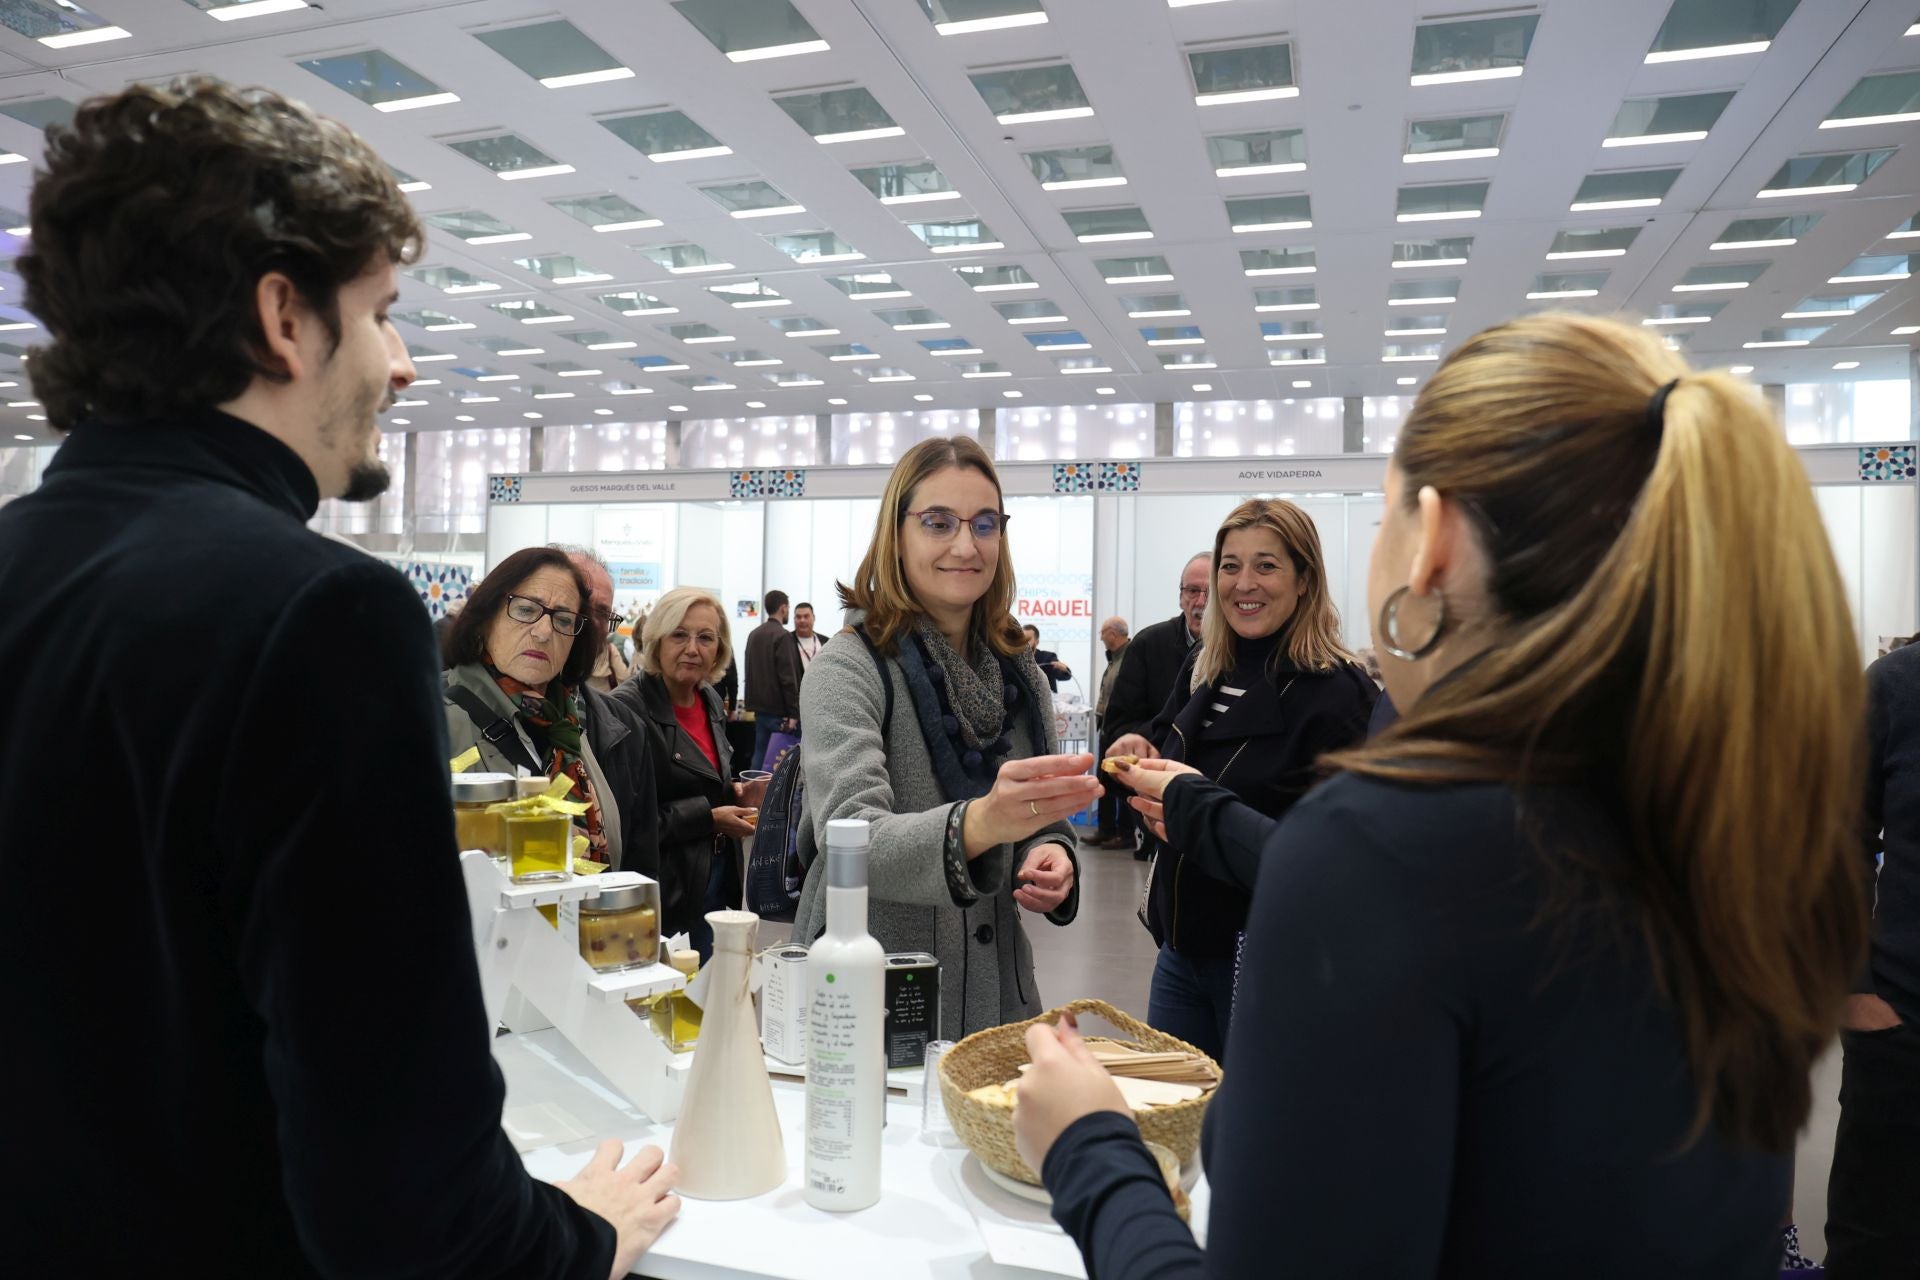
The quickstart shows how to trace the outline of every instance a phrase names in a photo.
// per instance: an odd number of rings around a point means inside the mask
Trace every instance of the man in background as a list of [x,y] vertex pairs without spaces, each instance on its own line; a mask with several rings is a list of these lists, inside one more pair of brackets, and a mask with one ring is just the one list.
[[[1095,847],[1116,848],[1131,847],[1135,813],[1125,801],[1131,793],[1114,781],[1111,775],[1102,773],[1104,789],[1097,805],[1096,833],[1089,843]],[[1095,718],[1100,744],[1113,740],[1106,727],[1107,711],[1113,686],[1129,643],[1128,625],[1122,617],[1114,616],[1102,623],[1099,633],[1108,662],[1102,674],[1095,706]],[[1096,757],[1102,754],[1096,745]]]
[[588,680],[590,686],[609,693],[631,675],[631,668],[619,650],[616,634],[626,618],[613,611],[614,588],[611,573],[603,560],[592,552],[580,547],[557,547],[565,552],[589,585],[589,609],[601,624],[604,641]]
[[[1146,734],[1174,691],[1175,680],[1189,650],[1198,643],[1210,589],[1211,552],[1200,552],[1191,557],[1180,574],[1178,589],[1180,611],[1175,617],[1147,626],[1129,642],[1125,659],[1113,681],[1102,726],[1102,738],[1111,742],[1128,733]],[[1143,847],[1134,855],[1143,861],[1151,854]]]
[[1873,925],[1869,967],[1843,1011],[1841,1108],[1828,1187],[1826,1272],[1836,1280],[1920,1275],[1920,645],[1908,644],[1886,654],[1868,668],[1869,742],[1863,869],[1872,890]]
[[775,732],[796,733],[800,730],[798,699],[802,665],[793,636],[785,629],[790,607],[788,594],[777,589],[768,592],[763,600],[765,621],[749,634],[745,648],[745,707],[755,715],[755,737],[751,768],[764,770],[768,742]]
[[802,665],[802,676],[825,643],[825,638],[815,631],[815,611],[810,603],[803,602],[794,606],[794,636]]
[[1033,652],[1036,663],[1048,682],[1051,691],[1057,692],[1059,679],[1071,679],[1071,670],[1054,652],[1042,650],[1038,647],[1040,633],[1038,627],[1027,623],[1022,629],[1027,638],[1029,649]]
[[[376,419],[417,376],[393,322],[397,266],[415,259],[423,231],[387,165],[348,129],[270,92],[196,78],[83,102],[69,125],[49,124],[19,276],[49,340],[34,351],[30,375],[51,427],[68,435],[39,488],[0,510],[0,662],[15,682],[0,748],[0,873],[15,886],[37,883],[80,831],[92,865],[70,902],[21,891],[0,896],[0,971],[12,975],[0,1095],[17,1100],[0,1169],[0,1227],[9,1275],[564,1277],[622,1276],[678,1209],[657,1147],[618,1168],[621,1144],[609,1140],[579,1177],[559,1187],[533,1181],[500,1124],[504,1083],[493,1059],[452,815],[439,659],[421,600],[393,568],[306,529],[323,497],[365,502],[387,488]],[[342,895],[360,877],[379,885],[380,906]],[[136,664],[165,680],[129,682],[102,676]]]

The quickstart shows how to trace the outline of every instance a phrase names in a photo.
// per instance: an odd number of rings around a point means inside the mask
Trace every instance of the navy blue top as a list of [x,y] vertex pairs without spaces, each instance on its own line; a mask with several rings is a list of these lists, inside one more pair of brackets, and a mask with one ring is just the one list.
[[1883,997],[1907,1025],[1920,1025],[1920,642],[1896,650],[1875,662],[1867,672],[1871,712],[1869,777],[1866,813],[1868,841],[1865,870],[1871,877],[1875,861],[1880,861],[1874,911],[1870,983],[1862,987]]
[[1213,1197],[1205,1254],[1177,1218],[1130,1121],[1111,1112],[1078,1120],[1052,1148],[1042,1170],[1057,1221],[1077,1240],[1095,1280],[1212,1276],[1515,1277],[1755,1280],[1778,1271],[1778,1224],[1790,1198],[1790,1156],[1738,1151],[1712,1135],[1683,1147],[1696,1105],[1678,1017],[1655,996],[1648,966],[1622,913],[1554,863],[1552,889],[1589,905],[1537,923],[1549,887],[1547,850],[1581,842],[1585,859],[1618,857],[1622,838],[1601,808],[1564,794],[1534,801],[1525,816],[1538,844],[1522,840],[1515,791],[1497,784],[1415,789],[1343,774],[1298,803],[1275,831],[1261,859],[1223,1084],[1209,1114],[1204,1155]]

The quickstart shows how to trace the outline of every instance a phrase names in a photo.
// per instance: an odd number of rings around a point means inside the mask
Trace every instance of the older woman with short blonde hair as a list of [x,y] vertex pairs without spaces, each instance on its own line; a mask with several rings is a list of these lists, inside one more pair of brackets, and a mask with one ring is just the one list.
[[711,953],[712,937],[705,913],[737,905],[741,896],[740,838],[751,834],[763,785],[733,782],[724,711],[713,683],[726,668],[732,653],[727,617],[718,597],[702,588],[679,587],[664,594],[648,613],[638,651],[639,672],[614,694],[643,715],[654,736],[655,775],[660,807],[661,883],[666,932],[687,932],[704,961]]

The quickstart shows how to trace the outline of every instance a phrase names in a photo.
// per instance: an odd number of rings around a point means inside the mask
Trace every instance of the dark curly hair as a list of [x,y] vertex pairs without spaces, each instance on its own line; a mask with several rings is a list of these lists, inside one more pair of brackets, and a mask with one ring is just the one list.
[[16,267],[25,284],[25,305],[43,323],[52,342],[31,352],[31,382],[53,428],[67,430],[89,418],[128,421],[219,405],[240,396],[256,376],[285,382],[286,372],[269,361],[254,299],[257,282],[268,272],[284,273],[339,342],[338,291],[383,258],[398,263],[412,260],[423,240],[420,224],[385,163],[352,131],[266,89],[239,89],[211,78],[193,76],[162,87],[140,85],[83,103],[69,125],[47,127],[44,164],[30,197],[31,242]]
[[557,568],[567,573],[577,587],[584,624],[557,678],[564,684],[578,687],[591,673],[605,640],[605,627],[589,606],[589,586],[567,552],[551,547],[526,548],[509,555],[476,586],[445,635],[442,650],[443,665],[448,669],[465,664],[483,664],[487,662],[486,640],[493,623],[506,607],[507,599],[540,568]]

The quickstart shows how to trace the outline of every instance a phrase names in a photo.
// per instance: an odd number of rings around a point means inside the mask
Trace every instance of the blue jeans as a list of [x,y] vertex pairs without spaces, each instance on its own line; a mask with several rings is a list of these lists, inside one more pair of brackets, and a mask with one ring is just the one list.
[[780,718],[769,713],[755,713],[755,740],[751,763],[746,767],[756,770],[764,769],[763,761],[765,757],[769,741],[774,734],[779,731]]
[[1148,1022],[1155,1028],[1190,1043],[1219,1062],[1224,1058],[1232,1006],[1235,961],[1232,955],[1216,957],[1188,957],[1177,952],[1170,946],[1162,945],[1156,961],[1150,992]]

